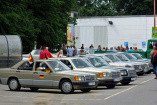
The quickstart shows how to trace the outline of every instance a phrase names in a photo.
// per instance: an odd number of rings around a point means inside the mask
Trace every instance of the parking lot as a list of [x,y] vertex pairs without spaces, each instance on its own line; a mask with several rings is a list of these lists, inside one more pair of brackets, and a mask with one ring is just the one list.
[[54,89],[40,89],[36,92],[31,92],[30,89],[26,88],[22,88],[21,91],[17,91],[17,92],[9,90],[8,86],[4,85],[0,85],[0,105],[97,105],[102,105],[106,104],[111,105],[155,105],[156,103],[156,98],[157,86],[156,84],[157,80],[155,79],[154,78],[154,74],[145,74],[142,76],[138,76],[138,78],[136,81],[132,82],[128,85],[123,86],[119,84],[113,89],[108,89],[104,86],[99,86],[98,89],[93,90],[88,93],[83,93],[79,90],[75,90],[74,94],[62,94],[60,90]]

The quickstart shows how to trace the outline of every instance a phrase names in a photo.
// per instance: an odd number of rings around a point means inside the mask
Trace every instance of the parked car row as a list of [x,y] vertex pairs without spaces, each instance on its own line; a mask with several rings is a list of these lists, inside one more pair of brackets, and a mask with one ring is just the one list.
[[[1,68],[0,71],[0,83],[1,83],[8,86],[11,91],[17,91],[21,89],[21,87],[25,88],[29,88],[33,91],[37,91],[38,89],[47,88],[56,89],[60,89],[62,93],[68,94],[69,93],[73,93],[74,91],[79,89],[83,92],[88,92],[92,89],[97,87],[98,86],[105,86],[108,88],[113,88],[118,84],[116,83],[120,83],[123,85],[127,85],[131,82],[135,81],[137,79],[137,75],[139,76],[144,74],[145,73],[150,73],[152,68],[152,66],[150,62],[150,60],[144,59],[139,55],[135,55],[131,53],[111,53],[95,54],[91,54],[83,55],[76,57],[63,57],[59,58],[55,57],[48,60],[40,60],[36,58],[38,58],[40,53],[36,54],[34,54],[36,53],[32,54],[34,61],[35,62],[28,62],[28,59],[24,59],[12,67],[10,68]],[[35,52],[37,51],[32,51]]]

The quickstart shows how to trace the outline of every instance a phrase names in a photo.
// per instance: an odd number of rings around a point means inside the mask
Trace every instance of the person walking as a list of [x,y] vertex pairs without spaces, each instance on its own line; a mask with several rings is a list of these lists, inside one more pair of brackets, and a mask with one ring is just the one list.
[[44,50],[40,53],[40,55],[39,59],[46,59],[53,58],[53,57],[49,51],[48,52],[48,47],[43,47]]
[[153,53],[151,58],[151,62],[153,66],[153,70],[156,77],[153,79],[157,79],[157,47],[155,45],[154,49],[154,53]]
[[73,55],[74,48],[73,50],[70,45],[68,49],[67,48],[67,53],[68,57],[72,57]]

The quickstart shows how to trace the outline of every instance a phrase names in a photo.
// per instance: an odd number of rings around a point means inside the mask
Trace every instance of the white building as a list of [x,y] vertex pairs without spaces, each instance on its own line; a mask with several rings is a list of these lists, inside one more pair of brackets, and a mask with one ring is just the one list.
[[[152,38],[152,27],[154,27],[154,16],[152,15],[143,15],[141,16],[120,16],[94,17],[86,17],[80,18],[77,20],[77,24],[75,27],[75,37],[78,37],[78,39],[76,39],[76,47],[79,48],[80,48],[83,43],[85,47],[85,48],[89,48],[89,47],[92,43],[94,46],[94,48],[97,48],[99,44],[100,45],[103,47],[108,47],[108,48],[116,46],[116,47],[121,45],[124,47],[125,47],[124,42],[128,43],[128,46],[131,47],[136,47],[139,49],[143,49],[144,51],[146,50],[147,40],[151,38]],[[145,43],[146,41],[146,45],[145,46],[143,45],[142,47],[142,42]]]

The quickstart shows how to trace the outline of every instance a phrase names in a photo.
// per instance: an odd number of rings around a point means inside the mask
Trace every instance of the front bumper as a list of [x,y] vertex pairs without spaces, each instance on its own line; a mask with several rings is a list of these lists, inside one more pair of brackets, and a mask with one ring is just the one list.
[[150,69],[146,68],[142,71],[145,73],[149,71],[149,70]]
[[104,85],[111,84],[115,84],[119,83],[122,79],[121,77],[119,78],[96,78],[99,80],[99,84],[97,85]]
[[99,82],[98,80],[93,80],[95,81],[84,81],[72,82],[74,89],[82,89],[93,88],[97,87],[97,86]]
[[142,73],[144,71],[142,69],[138,69],[134,71],[136,71],[136,73]]
[[136,80],[137,78],[137,76],[122,76],[123,79],[119,82],[131,82]]

